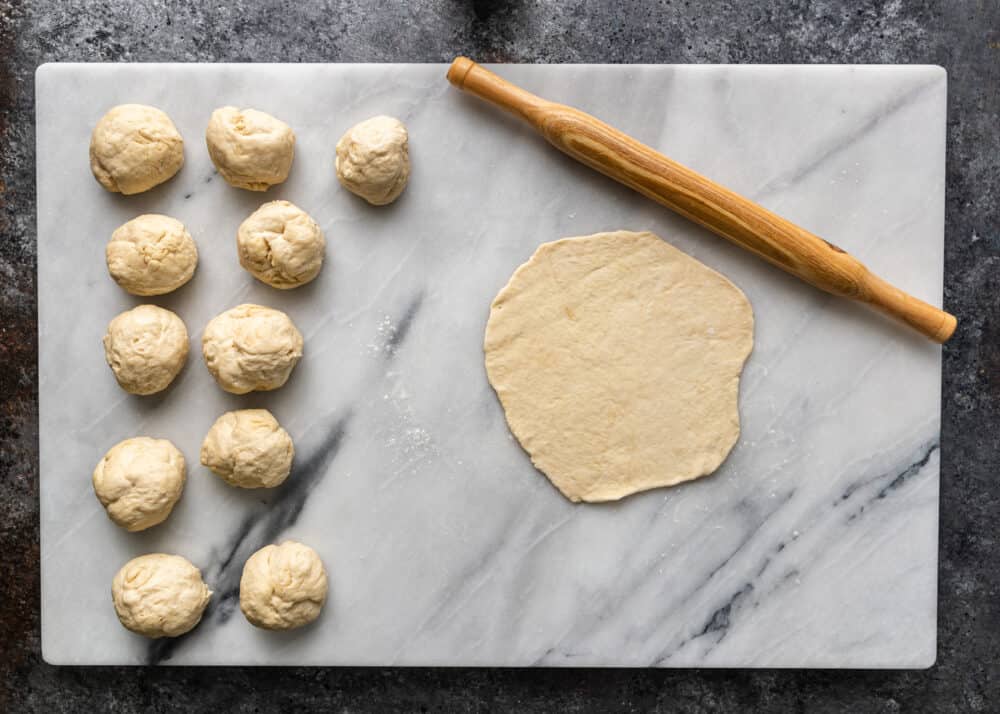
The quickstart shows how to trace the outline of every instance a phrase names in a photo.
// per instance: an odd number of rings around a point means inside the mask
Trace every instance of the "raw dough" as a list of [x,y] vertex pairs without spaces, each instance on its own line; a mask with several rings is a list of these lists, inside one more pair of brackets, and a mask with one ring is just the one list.
[[213,318],[205,328],[202,339],[203,356],[207,367],[221,388],[230,393],[243,394],[253,391],[274,390],[284,385],[302,355],[303,337],[287,315],[281,311],[253,304],[242,304]]
[[156,107],[136,104],[127,104],[114,107],[99,120],[92,133],[90,148],[91,169],[96,179],[109,191],[128,195],[142,192],[166,181],[176,174],[184,162],[182,137],[168,116]]
[[218,171],[228,183],[236,187],[257,191],[265,191],[271,186],[285,181],[290,171],[294,154],[295,134],[289,125],[271,115],[252,109],[241,110],[231,105],[217,109],[213,112],[206,130],[206,141],[209,154]]
[[240,607],[247,620],[257,627],[273,630],[287,630],[308,624],[318,617],[326,599],[328,587],[326,573],[320,557],[312,548],[294,541],[285,541],[280,546],[268,545],[254,553],[245,564],[240,583]]
[[121,387],[132,394],[147,395],[161,391],[169,385],[181,370],[187,357],[189,348],[188,334],[182,321],[175,313],[154,305],[140,305],[115,317],[109,324],[103,340],[106,359]]
[[268,488],[280,485],[289,475],[294,455],[294,449],[291,437],[279,424],[273,415],[265,409],[247,409],[227,412],[217,419],[202,442],[200,462],[231,485],[246,488]]
[[124,289],[133,295],[146,296],[166,294],[187,283],[193,276],[198,259],[198,253],[194,240],[181,222],[168,216],[157,214],[144,214],[127,222],[115,230],[106,248],[106,260],[110,276]]
[[185,461],[181,452],[168,440],[145,437],[137,437],[122,441],[108,451],[93,471],[92,480],[95,493],[113,522],[131,532],[141,531],[164,521],[180,497],[185,483]]
[[354,126],[343,135],[336,145],[336,170],[339,181],[344,187],[374,205],[386,205],[396,200],[406,186],[410,171],[408,148],[408,135],[405,125],[397,119],[386,116],[376,116]]
[[240,225],[237,236],[237,243],[240,265],[260,281],[279,289],[290,289],[309,282],[317,276],[322,266],[326,241],[319,226],[306,212],[287,201],[280,200],[263,204]]
[[739,436],[738,391],[740,374],[753,343],[753,313],[745,295],[727,279],[651,234],[620,231],[560,240],[541,245],[528,262],[520,266],[492,304],[484,343],[487,374],[505,410],[510,429],[536,465],[570,501],[610,501],[651,488],[672,485],[711,473],[722,463]]
[[127,629],[150,638],[176,637],[189,631],[197,625],[213,593],[202,580],[200,570],[181,556],[156,553],[137,557],[125,564],[114,577],[112,585],[112,598],[118,618]]

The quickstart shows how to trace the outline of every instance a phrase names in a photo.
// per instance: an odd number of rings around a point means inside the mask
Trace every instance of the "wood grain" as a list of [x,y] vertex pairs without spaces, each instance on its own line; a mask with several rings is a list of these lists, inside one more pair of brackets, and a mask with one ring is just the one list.
[[452,84],[511,112],[532,124],[552,145],[586,165],[626,185],[826,292],[864,302],[898,319],[940,344],[950,339],[957,325],[956,317],[900,290],[869,271],[863,264],[847,252],[744,197],[683,166],[607,124],[577,109],[542,99],[505,80],[465,57],[453,61],[447,76]]

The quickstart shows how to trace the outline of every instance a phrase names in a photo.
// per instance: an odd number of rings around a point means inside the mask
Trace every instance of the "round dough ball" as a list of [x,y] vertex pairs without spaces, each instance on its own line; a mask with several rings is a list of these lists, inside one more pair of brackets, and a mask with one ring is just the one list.
[[220,175],[232,186],[255,191],[265,191],[271,186],[286,181],[293,161],[295,138],[294,133],[289,125],[268,114],[252,109],[241,110],[231,105],[214,110],[206,130],[206,141],[209,154]]
[[410,165],[408,151],[408,134],[405,125],[397,119],[386,116],[376,116],[354,126],[341,137],[336,146],[336,170],[339,181],[347,189],[374,205],[384,205],[393,202],[404,191],[410,172]]
[[542,243],[528,262],[520,266],[492,303],[484,341],[486,373],[502,404],[510,429],[535,464],[570,501],[609,501],[652,488],[668,486],[707,475],[719,467],[736,442],[740,433],[738,403],[740,374],[753,345],[753,312],[745,295],[725,277],[649,233],[619,231]]
[[245,564],[240,583],[240,607],[247,620],[257,627],[273,630],[288,630],[308,624],[319,616],[325,601],[328,589],[327,576],[320,556],[311,548],[295,541],[286,541],[279,546],[268,545],[254,553]]
[[99,120],[92,133],[90,145],[90,162],[93,175],[109,191],[128,195],[143,192],[166,181],[175,175],[184,163],[183,139],[171,120],[163,111],[151,106],[135,104],[126,104],[112,108]]
[[166,520],[182,493],[185,482],[185,461],[181,452],[168,440],[145,437],[137,437],[121,441],[109,450],[93,470],[92,480],[94,491],[112,521],[130,532],[142,531]]
[[231,485],[246,488],[268,488],[280,485],[289,475],[294,455],[294,447],[291,437],[279,424],[273,415],[265,409],[247,409],[227,412],[218,418],[204,439],[200,454],[200,462]]
[[121,387],[128,392],[137,395],[148,395],[162,391],[172,382],[184,365],[189,349],[188,334],[183,322],[175,313],[154,305],[140,305],[115,317],[109,324],[103,340],[106,359]]
[[151,638],[176,637],[193,629],[199,622],[212,594],[202,579],[200,570],[182,556],[156,553],[137,557],[125,564],[114,577],[112,585],[112,598],[117,615],[123,626],[134,632]]
[[287,201],[280,200],[263,204],[240,225],[237,236],[237,242],[240,264],[257,279],[275,288],[284,289],[294,288],[309,282],[317,276],[322,266],[325,247],[325,239],[319,226],[306,212]]
[[199,257],[194,240],[181,222],[168,216],[157,214],[144,214],[127,222],[115,230],[106,248],[106,261],[110,275],[122,288],[133,295],[146,296],[166,294],[182,286],[192,278]]
[[213,318],[205,328],[202,339],[203,356],[207,367],[221,388],[233,394],[243,394],[253,391],[274,390],[284,385],[302,355],[303,337],[287,315],[281,311],[253,304],[242,304]]

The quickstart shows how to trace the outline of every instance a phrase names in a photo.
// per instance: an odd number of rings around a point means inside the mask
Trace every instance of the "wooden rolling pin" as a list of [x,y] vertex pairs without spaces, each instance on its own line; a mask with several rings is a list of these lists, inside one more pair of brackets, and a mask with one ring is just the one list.
[[946,342],[955,330],[957,318],[904,292],[871,273],[862,263],[843,250],[753,202],[678,163],[582,111],[542,99],[506,81],[467,58],[459,56],[451,65],[446,77],[454,85],[511,112],[533,125],[548,141],[566,154],[660,203],[820,289],[841,296],[865,302],[902,321],[938,343]]

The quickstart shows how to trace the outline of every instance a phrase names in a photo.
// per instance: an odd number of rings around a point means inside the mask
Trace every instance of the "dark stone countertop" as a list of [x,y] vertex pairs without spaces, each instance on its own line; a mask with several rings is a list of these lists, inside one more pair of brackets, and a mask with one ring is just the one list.
[[[638,2],[414,0],[396,3],[368,0],[299,3],[292,0],[136,3],[131,0],[0,0],[0,543],[3,594],[0,622],[0,711],[272,711],[322,709],[332,711],[748,711],[997,711],[1000,699],[1000,556],[994,545],[1000,495],[1000,440],[992,431],[1000,426],[1000,321],[996,297],[1000,283],[1000,3],[993,1],[878,0],[873,2],[732,0]],[[924,672],[398,669],[56,668],[40,660],[33,72],[46,61],[449,61],[459,52],[484,61],[519,62],[787,63],[934,63],[949,71],[945,303],[960,318],[959,330],[944,352],[938,664]]]

